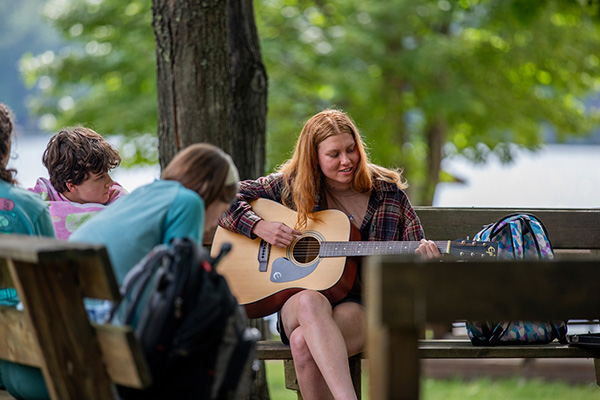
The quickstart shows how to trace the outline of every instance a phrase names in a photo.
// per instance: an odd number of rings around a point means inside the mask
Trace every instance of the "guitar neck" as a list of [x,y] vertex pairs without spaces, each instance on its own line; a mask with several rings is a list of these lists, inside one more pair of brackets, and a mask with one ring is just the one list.
[[[421,242],[415,241],[362,241],[352,242],[323,242],[320,244],[319,257],[361,256],[394,254],[412,254],[419,246]],[[449,253],[450,249],[451,241],[433,241],[442,254]]]

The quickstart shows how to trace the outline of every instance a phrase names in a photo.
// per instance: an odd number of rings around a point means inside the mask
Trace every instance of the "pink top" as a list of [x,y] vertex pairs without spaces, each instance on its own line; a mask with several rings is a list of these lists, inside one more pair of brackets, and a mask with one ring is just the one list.
[[67,240],[71,234],[83,223],[110,204],[122,196],[128,193],[122,186],[115,182],[110,190],[109,199],[105,204],[95,203],[86,203],[84,204],[72,202],[66,198],[55,189],[47,178],[42,177],[38,179],[34,188],[30,188],[29,191],[40,194],[41,198],[48,203],[50,212],[52,219],[56,236],[58,239]]

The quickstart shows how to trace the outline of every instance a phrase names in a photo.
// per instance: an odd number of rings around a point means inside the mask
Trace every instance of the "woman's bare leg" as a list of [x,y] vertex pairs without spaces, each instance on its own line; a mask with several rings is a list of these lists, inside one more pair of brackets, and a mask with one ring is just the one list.
[[282,312],[282,322],[290,340],[291,349],[301,393],[305,399],[356,399],[349,369],[348,359],[349,355],[359,352],[364,341],[364,316],[363,307],[355,303],[344,303],[332,311],[330,303],[324,296],[317,292],[305,290],[293,296],[285,303]]

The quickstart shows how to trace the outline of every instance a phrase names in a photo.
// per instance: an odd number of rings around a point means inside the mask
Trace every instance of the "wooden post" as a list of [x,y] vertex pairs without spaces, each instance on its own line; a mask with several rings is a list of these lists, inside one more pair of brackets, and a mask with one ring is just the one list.
[[[74,267],[70,262],[62,261],[31,263],[9,261],[9,269],[29,322],[33,328],[42,356],[42,370],[50,396],[53,400],[108,399],[114,398],[111,383],[105,369],[99,345],[90,324],[82,301],[83,295],[78,287],[77,274]],[[49,303],[56,305],[48,308]]]
[[349,358],[349,364],[351,376],[356,394],[358,400],[361,400],[362,396],[362,367],[361,362],[362,362],[360,354],[354,356]]
[[[412,293],[388,287],[388,283],[382,278],[384,265],[379,262],[377,257],[369,257],[367,266],[363,269],[367,286],[366,299],[366,305],[368,309],[367,356],[369,361],[370,379],[371,383],[370,392],[372,400],[403,399],[417,399],[419,395],[419,372],[420,366],[418,354],[418,335],[419,329],[417,312],[419,308],[414,299]],[[385,306],[387,297],[394,297],[394,303],[401,304],[402,314],[394,319],[403,321],[392,326],[387,323]],[[407,261],[411,260],[410,256]]]

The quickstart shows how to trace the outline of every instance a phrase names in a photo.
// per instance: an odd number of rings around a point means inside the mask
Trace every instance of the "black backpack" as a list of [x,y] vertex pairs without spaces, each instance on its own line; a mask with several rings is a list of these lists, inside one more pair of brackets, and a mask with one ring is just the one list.
[[123,300],[112,309],[111,321],[116,324],[134,325],[136,336],[141,344],[153,377],[153,385],[145,390],[117,387],[119,396],[123,399],[228,399],[240,398],[248,391],[252,378],[257,341],[261,335],[257,329],[248,327],[245,312],[231,293],[225,279],[214,270],[219,260],[229,249],[226,244],[217,258],[212,259],[206,250],[187,239],[174,239],[169,245],[158,245],[127,274],[121,289]]

